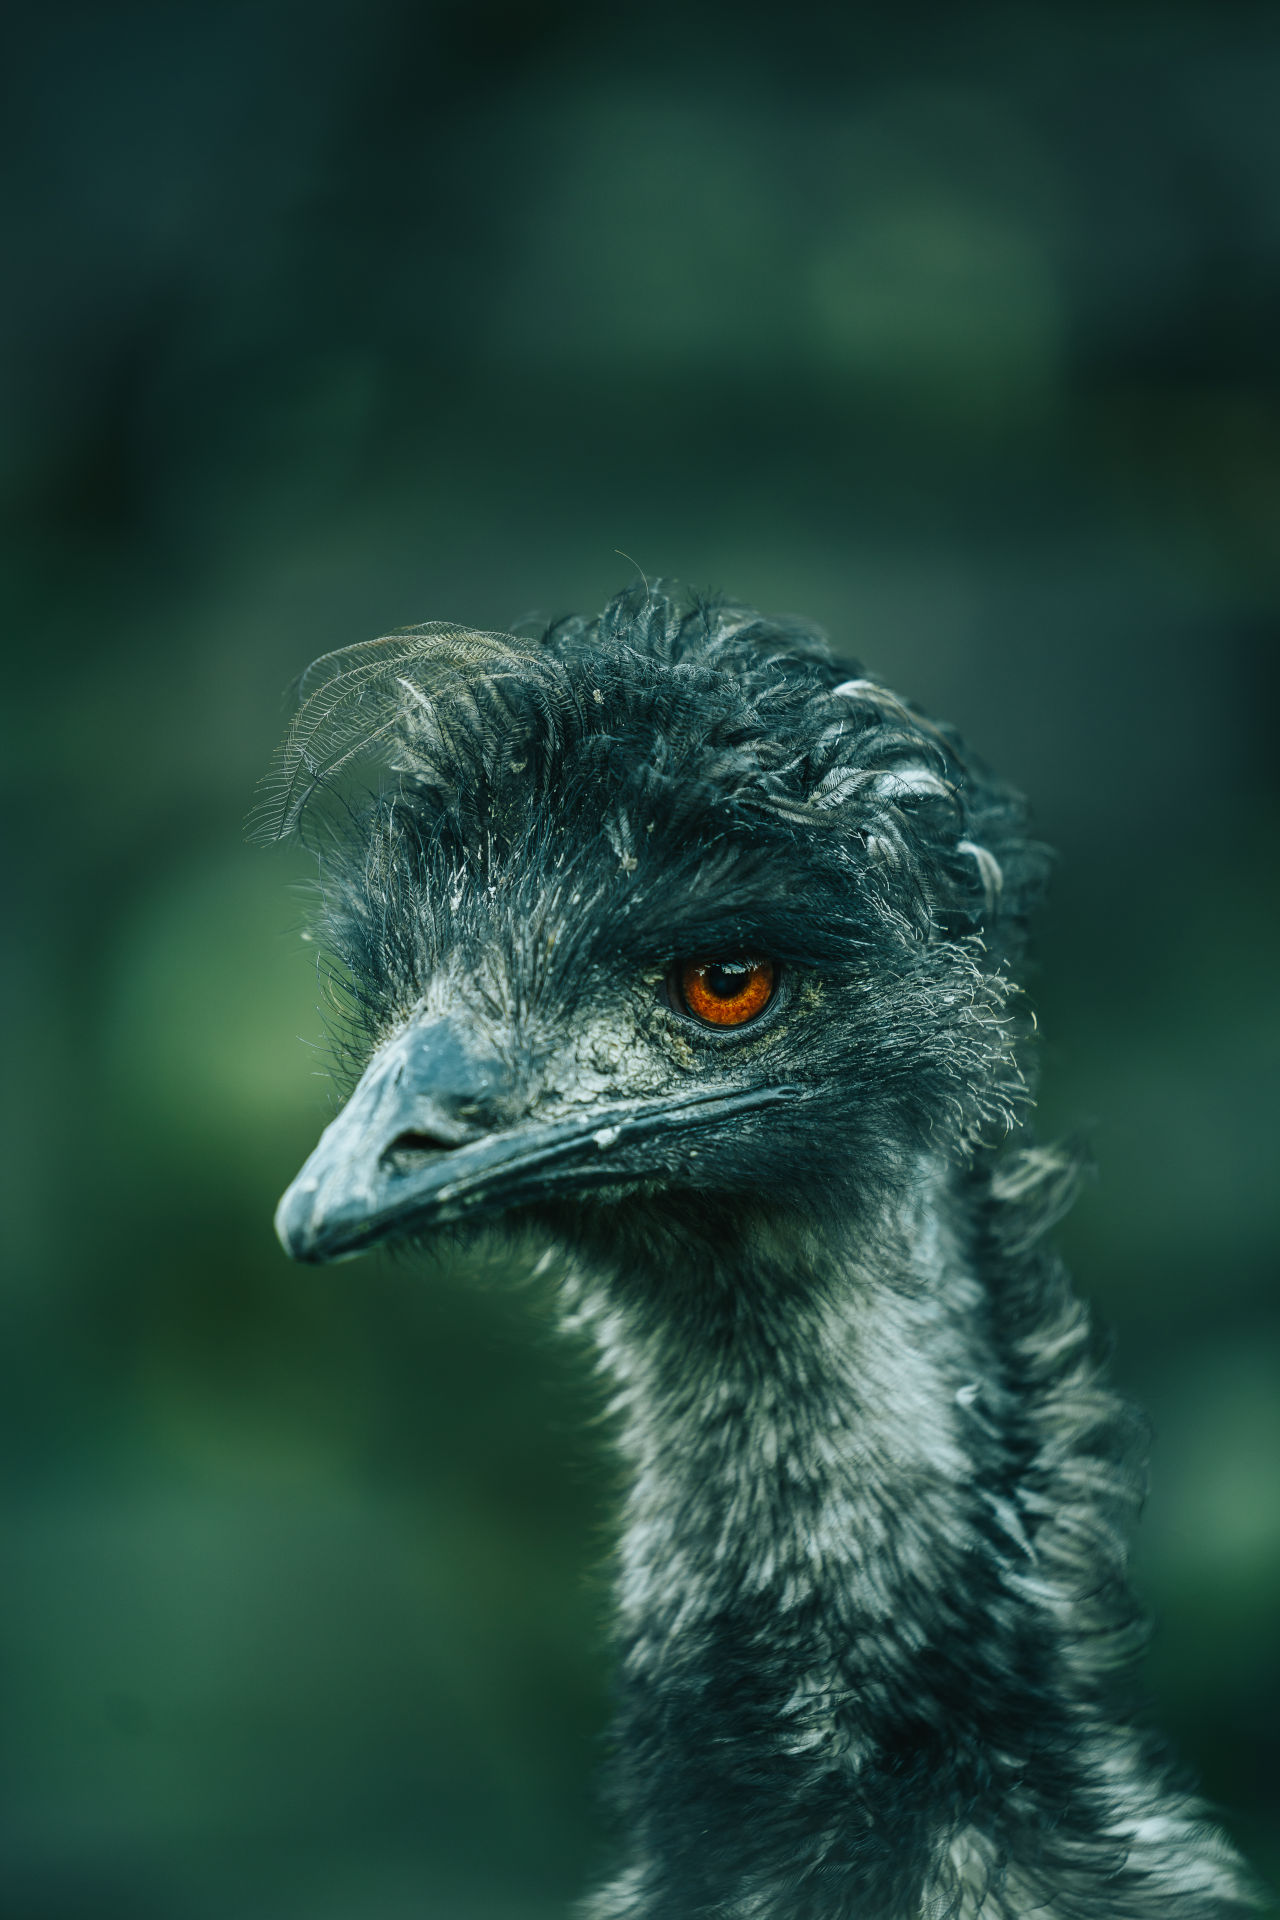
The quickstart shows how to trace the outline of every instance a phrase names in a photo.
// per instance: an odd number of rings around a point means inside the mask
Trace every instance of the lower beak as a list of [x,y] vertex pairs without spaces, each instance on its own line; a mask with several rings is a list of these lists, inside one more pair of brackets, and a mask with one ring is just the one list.
[[414,1021],[376,1053],[348,1101],[280,1201],[275,1222],[280,1242],[293,1259],[317,1263],[355,1255],[383,1239],[504,1212],[534,1201],[640,1178],[672,1178],[686,1162],[688,1134],[786,1099],[793,1090],[784,1086],[692,1093],[665,1099],[599,1105],[554,1122],[493,1125],[512,1089],[504,1064],[471,1048],[446,1020]]

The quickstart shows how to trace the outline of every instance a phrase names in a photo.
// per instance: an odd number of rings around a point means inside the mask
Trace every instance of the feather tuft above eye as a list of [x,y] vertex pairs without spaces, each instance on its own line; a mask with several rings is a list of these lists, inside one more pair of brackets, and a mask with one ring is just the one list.
[[[942,938],[982,934],[993,966],[1015,958],[1045,874],[1045,853],[1027,838],[1021,798],[991,777],[958,737],[832,651],[818,629],[657,583],[619,595],[598,617],[557,619],[536,637],[430,623],[328,653],[301,676],[296,714],[260,792],[250,829],[257,838],[286,839],[314,807],[345,832],[348,784],[368,771],[391,782],[422,834],[445,830],[470,859],[531,833],[554,839],[570,818],[610,835],[613,822],[644,819],[649,850],[671,838],[714,845],[725,835],[777,846],[780,859],[840,871],[848,886],[854,848],[873,856],[853,863],[863,876],[893,874],[898,911]],[[641,850],[629,828],[615,849],[619,873],[636,874]]]
[[[391,767],[422,760],[434,744],[437,750],[449,748],[448,704],[470,707],[473,722],[491,726],[495,745],[508,741],[517,703],[504,699],[503,680],[528,687],[546,665],[536,645],[506,633],[479,631],[435,621],[331,652],[314,661],[297,682],[298,708],[261,788],[250,826],[253,837],[268,840],[288,839],[318,791],[331,789],[340,775],[359,761],[376,760]],[[555,720],[549,687],[542,717]]]

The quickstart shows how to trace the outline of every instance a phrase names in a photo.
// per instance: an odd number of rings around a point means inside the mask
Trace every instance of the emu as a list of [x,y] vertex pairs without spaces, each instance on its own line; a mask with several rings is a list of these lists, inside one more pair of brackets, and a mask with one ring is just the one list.
[[[1087,1317],[1044,1238],[1072,1196],[1071,1161],[1030,1136],[1030,1028],[1013,977],[1048,866],[1019,798],[942,726],[830,651],[817,629],[662,585],[624,591],[596,618],[561,618],[534,639],[430,625],[328,655],[310,670],[263,805],[270,835],[321,818],[321,933],[350,992],[349,1098],[279,1205],[278,1234],[296,1260],[331,1261],[388,1239],[517,1228],[563,1258],[563,1318],[598,1348],[630,1477],[616,1568],[617,1713],[611,1781],[626,1849],[615,1878],[583,1908],[590,1920],[944,1920],[1222,1920],[1255,1904],[1245,1872],[1145,1724],[1130,1676],[1143,1628],[1124,1576],[1127,1537],[1142,1491],[1141,1425],[1105,1382]],[[384,769],[379,793],[334,804],[339,774],[370,758]]]

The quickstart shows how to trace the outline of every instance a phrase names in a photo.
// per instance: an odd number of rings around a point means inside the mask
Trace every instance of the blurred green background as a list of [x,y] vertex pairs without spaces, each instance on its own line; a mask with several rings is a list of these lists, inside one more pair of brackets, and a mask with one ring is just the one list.
[[240,826],[301,666],[323,649],[433,616],[484,626],[599,604],[640,566],[811,617],[1023,784],[1061,858],[1033,985],[1045,1042],[1044,1131],[1088,1130],[1101,1173],[1062,1233],[1080,1285],[1116,1332],[1118,1375],[1153,1412],[1156,1473],[1136,1567],[1158,1624],[1150,1673],[1159,1711],[1239,1838],[1280,1878],[1280,1300],[1276,1288],[1276,645],[1280,596],[1280,10],[1247,4],[595,8],[565,0],[202,0],[53,4],[11,17],[0,124],[7,160],[4,333],[6,907],[0,1638],[0,1912],[17,1920],[543,1920],[583,1885],[603,1847],[589,1782],[607,1702],[600,1566],[614,1490],[582,1364],[549,1337],[545,1301],[481,1258],[428,1270],[387,1259],[300,1273],[276,1249],[271,1208],[328,1114],[314,964],[299,941],[301,855],[243,847]]

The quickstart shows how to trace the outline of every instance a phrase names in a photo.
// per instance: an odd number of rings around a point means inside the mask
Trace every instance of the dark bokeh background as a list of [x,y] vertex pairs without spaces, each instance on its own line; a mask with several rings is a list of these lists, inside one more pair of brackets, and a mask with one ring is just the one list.
[[1280,1304],[1276,1290],[1276,645],[1280,579],[1280,12],[1241,4],[690,8],[340,0],[65,5],[29,6],[3,63],[6,568],[5,1194],[0,1393],[4,1437],[0,1911],[22,1919],[543,1920],[581,1886],[602,1846],[588,1782],[606,1694],[598,1625],[611,1487],[580,1362],[549,1339],[544,1302],[480,1261],[430,1272],[384,1260],[298,1273],[275,1248],[270,1211],[326,1114],[316,984],[288,884],[305,862],[241,845],[240,822],[282,721],[282,689],[315,652],[416,619],[485,625],[599,603],[640,565],[813,617],[1027,788],[1061,860],[1034,987],[1045,1040],[1044,1129],[1089,1129],[1101,1174],[1063,1233],[1079,1282],[1117,1332],[1117,1371],[1154,1413],[1156,1478],[1136,1567],[1158,1625],[1150,1674],[1159,1709],[1234,1829],[1275,1877],[1280,1708]]

